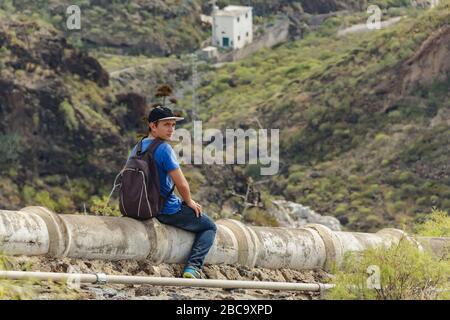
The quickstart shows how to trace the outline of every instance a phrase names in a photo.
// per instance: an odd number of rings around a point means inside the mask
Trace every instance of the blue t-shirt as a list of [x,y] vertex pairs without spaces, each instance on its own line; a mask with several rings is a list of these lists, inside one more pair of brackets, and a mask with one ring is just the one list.
[[[165,142],[158,146],[155,152],[154,157],[157,167],[160,183],[160,193],[165,197],[169,193],[173,186],[173,182],[171,178],[167,173],[180,167],[177,160],[175,152],[172,148],[168,143]],[[181,205],[182,201],[173,192],[170,196],[166,201],[160,214],[175,214],[181,209]],[[146,151],[149,147],[153,139],[148,138],[144,138],[142,145],[142,152]],[[136,154],[137,144],[132,150],[128,158]]]

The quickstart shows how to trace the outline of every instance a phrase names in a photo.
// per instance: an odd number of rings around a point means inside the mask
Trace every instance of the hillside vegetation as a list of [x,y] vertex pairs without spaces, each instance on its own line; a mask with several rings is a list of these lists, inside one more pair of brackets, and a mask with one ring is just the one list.
[[119,104],[109,85],[109,75],[95,59],[71,46],[55,29],[41,20],[18,15],[9,16],[0,10],[0,201],[4,208],[18,208],[28,204],[40,204],[61,212],[74,211],[77,207],[82,208],[84,203],[101,188],[109,183],[109,179],[121,165],[123,160],[116,154],[125,154],[127,149],[125,128],[133,131],[133,121],[140,123],[137,119],[128,122],[127,114],[137,112],[131,109],[125,109]]
[[[116,0],[112,1],[104,0],[1,0],[0,9],[5,10],[8,14],[19,13],[44,20],[63,33],[68,40],[78,48],[100,51],[114,54],[164,56],[175,54],[188,53],[201,47],[210,37],[210,26],[202,23],[200,17],[203,12],[209,14],[212,8],[209,0],[194,0],[190,1],[176,0]],[[342,10],[365,10],[369,3],[378,5],[383,8],[409,5],[409,0],[377,0],[373,1],[361,0],[301,0],[297,1],[279,0],[259,0],[253,1],[231,0],[222,0],[217,2],[221,9],[228,4],[252,5],[254,9],[254,15],[260,18],[273,16],[281,13],[293,16],[304,13],[309,14],[327,13]],[[78,5],[81,11],[81,30],[68,30],[66,23],[68,17],[66,10],[71,5]]]
[[[335,215],[352,230],[376,230],[385,225],[399,226],[421,216],[433,206],[450,210],[450,147],[449,111],[450,103],[450,51],[448,45],[450,38],[450,16],[449,1],[441,1],[440,7],[433,10],[414,11],[413,16],[406,17],[389,29],[340,37],[335,36],[341,22],[336,18],[329,18],[317,33],[311,33],[303,40],[287,43],[271,50],[265,50],[242,61],[229,64],[206,75],[198,92],[202,107],[201,117],[207,127],[230,128],[258,128],[255,117],[267,128],[280,128],[281,176],[275,176],[267,191],[271,193],[307,205],[321,213]],[[257,178],[259,170],[252,165],[246,168],[247,174]]]
[[[277,225],[266,213],[273,198],[285,198],[308,206],[320,213],[337,217],[350,230],[373,231],[385,226],[399,227],[424,218],[431,207],[448,211],[450,207],[449,89],[450,83],[450,7],[449,0],[441,0],[439,7],[432,10],[414,9],[399,12],[406,15],[400,22],[388,29],[338,37],[336,31],[351,24],[363,22],[368,18],[364,12],[348,12],[326,19],[317,31],[307,33],[304,39],[290,41],[271,49],[265,49],[241,61],[227,64],[220,68],[202,67],[198,92],[200,117],[204,122],[204,128],[258,128],[258,122],[265,128],[280,128],[280,173],[268,181],[254,186],[252,181],[260,181],[258,166],[185,166],[194,194],[214,218],[229,216],[260,225]],[[85,44],[78,46],[59,29],[29,1],[6,1],[0,11],[0,200],[5,208],[14,209],[29,205],[43,205],[59,212],[69,213],[86,210],[101,204],[136,137],[145,127],[141,119],[147,112],[154,84],[166,81],[175,87],[190,77],[189,65],[175,57],[154,59],[147,56],[126,56],[104,52],[107,46],[92,42],[94,53]],[[251,190],[259,206],[246,209],[240,196]],[[184,91],[180,103],[190,121],[191,92]],[[99,1],[85,2],[86,8],[101,6]],[[57,8],[63,1],[48,1],[49,8]],[[384,7],[402,5],[401,1],[385,2]],[[384,11],[387,16],[396,15],[394,9]],[[138,1],[139,6],[148,5],[147,1]],[[111,6],[124,4],[116,0]]]
[[[114,1],[96,0],[78,0],[74,1],[64,0],[4,0],[0,6],[9,13],[19,13],[45,20],[63,33],[77,48],[92,49],[114,53],[162,55],[189,51],[199,47],[201,42],[207,38],[208,28],[202,25],[200,18],[200,6],[199,1],[163,0],[146,0],[132,1],[118,0]],[[78,5],[81,11],[81,30],[76,31],[67,29],[66,24],[67,17],[66,10],[71,5]]]

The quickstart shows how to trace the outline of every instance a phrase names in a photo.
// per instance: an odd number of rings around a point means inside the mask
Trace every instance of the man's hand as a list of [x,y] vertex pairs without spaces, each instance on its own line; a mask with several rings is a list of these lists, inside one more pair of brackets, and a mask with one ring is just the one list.
[[196,202],[193,200],[190,201],[186,203],[186,204],[195,211],[196,216],[199,217],[202,215],[201,210],[202,209],[201,205]]

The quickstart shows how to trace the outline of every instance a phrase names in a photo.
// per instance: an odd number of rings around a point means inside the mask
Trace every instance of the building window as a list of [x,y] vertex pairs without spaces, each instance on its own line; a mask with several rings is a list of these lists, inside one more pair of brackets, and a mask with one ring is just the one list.
[[246,32],[246,36],[248,37],[249,36],[249,32]]
[[246,12],[245,17],[248,18],[248,13],[247,14]]
[[240,34],[238,37],[238,41],[240,41]]
[[238,18],[237,16],[237,22],[241,21],[240,20],[239,16]]

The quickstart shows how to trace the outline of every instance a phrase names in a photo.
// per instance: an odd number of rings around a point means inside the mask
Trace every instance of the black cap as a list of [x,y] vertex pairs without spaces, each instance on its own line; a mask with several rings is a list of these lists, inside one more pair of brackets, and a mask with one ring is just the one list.
[[169,108],[165,107],[159,106],[150,111],[148,118],[148,122],[153,122],[161,120],[174,120],[179,121],[185,119],[182,117],[178,117],[174,115],[172,111]]

